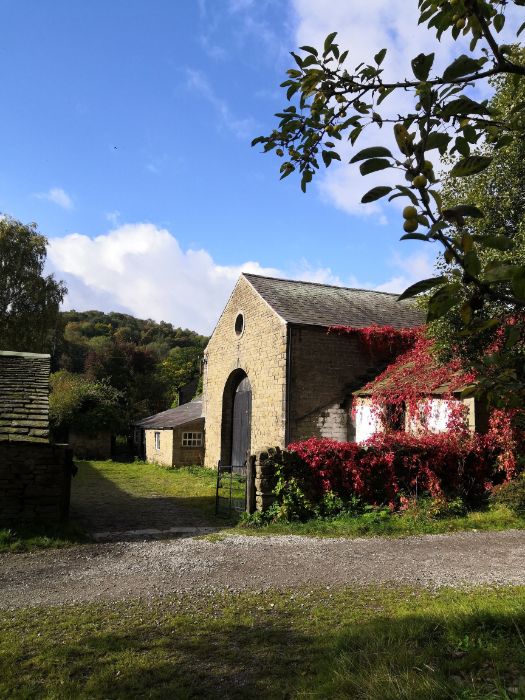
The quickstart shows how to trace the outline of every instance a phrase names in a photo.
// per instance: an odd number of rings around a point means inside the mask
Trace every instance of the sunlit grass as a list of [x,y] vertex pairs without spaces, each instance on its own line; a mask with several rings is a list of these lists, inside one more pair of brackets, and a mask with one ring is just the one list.
[[375,587],[344,590],[311,589],[298,591],[180,596],[151,600],[22,610],[0,614],[0,697],[17,698],[250,698],[341,698],[431,700],[455,698],[525,698],[525,588],[426,591],[407,588]]
[[[214,503],[216,483],[216,471],[197,466],[169,468],[140,461],[132,462],[108,461],[77,462],[79,468],[72,488],[79,490],[97,486],[99,477],[109,480],[119,490],[134,497],[152,497],[156,496],[192,499],[192,506],[210,514],[214,514]],[[92,469],[83,469],[84,465]]]
[[515,515],[507,507],[502,506],[494,508],[470,512],[465,515],[436,519],[423,514],[416,516],[409,514],[388,513],[384,511],[373,512],[362,515],[343,515],[329,519],[314,518],[305,522],[277,522],[259,526],[244,524],[239,526],[245,534],[258,535],[266,535],[291,534],[321,537],[352,537],[381,536],[398,537],[428,534],[443,534],[464,531],[498,531],[510,529],[525,529],[525,518]]

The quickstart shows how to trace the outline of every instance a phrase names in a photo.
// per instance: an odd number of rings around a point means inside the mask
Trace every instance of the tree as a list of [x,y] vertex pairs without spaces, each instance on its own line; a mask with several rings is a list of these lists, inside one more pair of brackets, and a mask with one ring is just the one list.
[[[291,104],[278,114],[278,127],[269,135],[254,139],[253,144],[263,144],[265,152],[274,151],[279,158],[286,157],[280,169],[282,179],[299,169],[303,192],[323,162],[326,168],[335,160],[342,160],[339,146],[345,136],[354,146],[365,129],[393,124],[394,154],[385,144],[366,148],[354,154],[349,163],[358,163],[362,176],[387,169],[399,170],[406,180],[402,184],[373,187],[362,199],[364,204],[384,197],[405,199],[403,238],[442,244],[445,262],[455,264],[452,274],[420,281],[404,292],[400,298],[407,298],[433,290],[428,302],[428,321],[435,321],[462,302],[461,331],[475,336],[490,327],[502,329],[503,344],[524,342],[523,313],[525,309],[525,266],[520,259],[483,261],[485,252],[505,246],[511,251],[516,245],[509,221],[502,233],[472,235],[466,223],[484,216],[483,208],[466,199],[451,207],[444,206],[429,153],[437,150],[440,156],[460,156],[449,174],[454,178],[471,178],[491,165],[493,155],[472,152],[486,142],[496,151],[525,136],[525,102],[515,99],[525,79],[524,56],[512,53],[512,47],[498,44],[497,35],[503,28],[509,5],[525,7],[525,0],[418,0],[419,21],[435,31],[438,41],[446,31],[456,40],[460,35],[470,38],[469,53],[458,56],[441,74],[432,74],[435,53],[420,54],[411,61],[414,80],[384,81],[382,75],[386,49],[379,50],[372,65],[359,64],[352,73],[347,68],[348,51],[341,51],[334,32],[327,37],[321,50],[303,45],[300,54],[291,52],[297,66],[288,71],[288,78],[282,85]],[[513,107],[506,113],[469,95],[469,88],[490,77],[511,75]],[[390,95],[400,90],[413,97],[414,107],[402,115],[384,113]],[[501,389],[506,395],[525,386],[525,367]],[[498,303],[505,308],[505,318],[482,314],[486,302]],[[516,31],[517,37],[525,28],[525,22]]]
[[[483,209],[484,217],[467,219],[464,229],[474,240],[491,238],[500,243],[499,247],[480,249],[479,255],[482,266],[498,263],[507,265],[515,262],[525,265],[525,139],[514,138],[509,144],[498,150],[491,144],[485,144],[479,153],[493,158],[491,164],[477,175],[459,180],[446,175],[442,184],[443,207],[452,208],[464,201],[477,203]],[[447,314],[430,324],[429,331],[442,358],[446,363],[454,356],[460,355],[464,367],[473,369],[481,375],[485,390],[493,404],[500,398],[508,405],[519,404],[523,388],[508,395],[501,391],[501,381],[508,383],[509,376],[514,376],[514,386],[522,374],[520,367],[524,360],[523,344],[502,344],[497,356],[498,362],[494,366],[494,352],[488,353],[486,348],[498,346],[499,326],[489,326],[478,334],[462,334],[462,326],[471,314],[467,291],[462,287],[460,300]],[[494,80],[495,94],[489,106],[508,117],[515,103],[525,100],[525,82],[516,90],[511,76],[499,76]],[[478,309],[478,319],[488,321],[492,318],[505,317],[508,312],[505,304],[498,301],[486,300],[482,309]],[[452,280],[458,264],[441,260],[438,265],[442,274]],[[525,51],[520,50],[518,56],[525,60]],[[490,359],[490,366],[482,367]],[[496,367],[497,371],[491,371],[491,366]]]
[[67,291],[63,283],[54,279],[53,275],[44,276],[44,266],[46,258],[46,238],[39,233],[35,224],[24,224],[12,218],[4,216],[0,220],[0,349],[7,350],[42,352],[49,351],[53,335],[58,323],[59,306]]
[[114,433],[125,432],[128,427],[127,422],[124,418],[122,407],[123,395],[108,383],[103,381],[92,381],[83,375],[73,374],[65,370],[61,370],[51,375],[50,412],[50,422],[55,436],[66,436],[69,429],[73,428],[80,432],[88,434],[95,434],[102,430]]
[[171,400],[172,406],[178,404],[178,393],[181,388],[193,380],[199,378],[202,355],[202,349],[197,347],[177,347],[170,350],[167,358],[162,362],[161,369],[161,375],[168,387],[168,394]]

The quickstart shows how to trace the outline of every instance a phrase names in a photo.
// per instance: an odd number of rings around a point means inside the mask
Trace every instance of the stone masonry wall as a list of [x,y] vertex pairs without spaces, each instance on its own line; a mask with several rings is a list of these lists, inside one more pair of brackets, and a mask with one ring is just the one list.
[[[173,466],[173,428],[167,429],[157,429],[145,430],[145,453],[147,462],[159,464],[163,466]],[[155,432],[160,432],[160,449],[156,450],[154,439]]]
[[204,465],[204,440],[202,447],[182,447],[182,437],[184,432],[201,432],[205,439],[204,430],[204,418],[199,418],[198,420],[185,424],[174,429],[173,444],[173,466],[183,466]]
[[350,414],[351,407],[342,404],[346,394],[358,388],[359,380],[370,367],[370,358],[360,349],[358,338],[328,334],[325,328],[309,327],[293,327],[291,333],[290,417],[289,436],[290,442],[311,437],[327,437],[339,440],[352,440],[354,430]]
[[49,390],[50,356],[41,354],[0,351],[0,441],[19,441],[49,442]]
[[1,441],[0,446],[0,524],[7,525],[33,521],[56,522],[67,516],[69,507],[70,481],[73,467],[71,452],[66,446],[18,441]]
[[[284,446],[285,438],[286,364],[286,324],[255,291],[247,280],[241,276],[210,340],[205,354],[204,389],[204,413],[206,420],[206,439],[205,464],[209,467],[216,467],[221,455],[221,430],[223,393],[227,379],[234,370],[241,369],[248,375],[252,390],[251,451],[255,453],[269,444]],[[235,322],[239,313],[244,314],[244,331],[239,338],[235,331]]]
[[90,435],[69,430],[68,443],[76,458],[83,459],[105,460],[110,459],[112,451],[111,432],[100,432],[94,435]]

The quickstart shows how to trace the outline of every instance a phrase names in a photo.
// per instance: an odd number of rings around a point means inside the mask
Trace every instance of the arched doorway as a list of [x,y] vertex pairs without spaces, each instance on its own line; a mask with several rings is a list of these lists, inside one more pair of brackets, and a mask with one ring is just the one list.
[[243,370],[237,369],[229,376],[224,389],[223,398],[221,440],[221,463],[224,465],[243,466],[250,451],[251,441],[251,427],[252,393],[251,385],[248,377]]

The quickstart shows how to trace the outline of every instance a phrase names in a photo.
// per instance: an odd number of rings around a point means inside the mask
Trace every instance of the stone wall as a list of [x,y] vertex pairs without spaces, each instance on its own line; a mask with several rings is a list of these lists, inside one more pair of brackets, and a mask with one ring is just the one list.
[[[276,485],[275,464],[274,462],[276,453],[279,453],[279,447],[258,452],[252,456],[250,462],[250,468],[254,470],[255,480],[255,510],[262,512],[268,509],[275,501],[276,497],[273,491]],[[253,508],[249,508],[249,498],[247,512],[253,512]]]
[[357,337],[328,334],[325,327],[292,327],[290,338],[291,368],[290,383],[289,442],[313,437],[326,437],[344,441],[354,439],[354,426],[350,416],[351,409],[350,402],[346,400],[352,391],[359,387],[360,380],[370,368],[370,360],[360,347]]
[[[173,466],[173,428],[164,429],[158,428],[156,429],[145,430],[145,447],[146,461],[152,463],[159,464],[163,466]],[[154,437],[156,432],[160,432],[160,449],[156,449]]]
[[[204,423],[204,418],[185,424],[174,429],[173,434],[173,466],[183,466],[204,465],[204,442],[205,438]],[[186,447],[182,445],[182,437],[185,432],[198,432],[202,433],[203,441],[202,447]]]
[[4,525],[19,524],[32,521],[55,522],[67,517],[69,506],[70,484],[73,466],[71,452],[66,446],[18,441],[0,441],[0,523]]
[[68,437],[68,443],[73,452],[74,456],[80,459],[106,460],[111,458],[112,450],[112,441],[110,432],[101,432],[94,435],[90,435],[70,430]]
[[24,353],[0,351],[0,441],[19,441],[48,442],[49,436],[49,390],[50,356],[42,354]]
[[[285,323],[255,291],[247,280],[241,276],[219,320],[205,352],[204,389],[204,415],[206,419],[206,441],[205,460],[206,466],[216,467],[219,459],[229,459],[221,455],[221,435],[223,396],[226,383],[232,372],[242,369],[248,377],[252,388],[251,451],[255,453],[269,444],[284,446],[285,441],[286,391],[286,345],[287,329]],[[235,323],[239,313],[244,315],[244,331],[238,336],[236,332]]]

